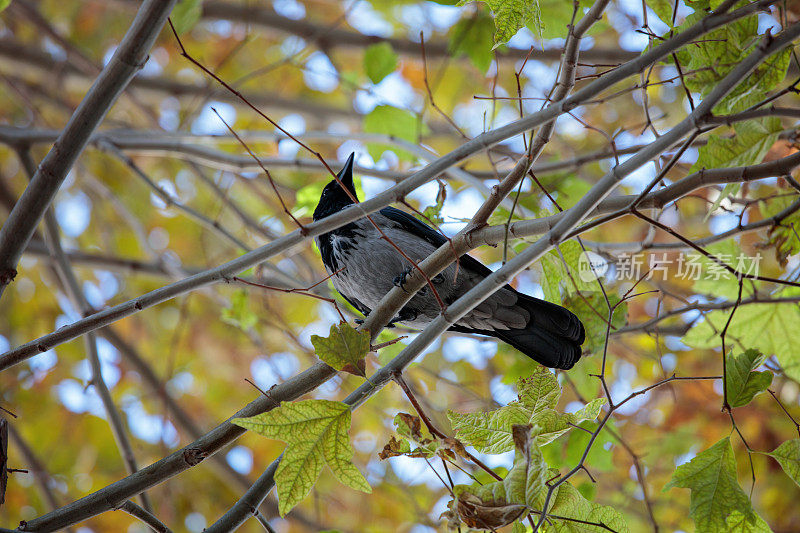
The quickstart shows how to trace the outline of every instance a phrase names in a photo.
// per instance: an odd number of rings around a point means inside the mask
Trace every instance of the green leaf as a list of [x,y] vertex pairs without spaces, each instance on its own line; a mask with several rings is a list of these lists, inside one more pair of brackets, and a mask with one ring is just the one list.
[[397,68],[398,60],[398,55],[394,52],[390,43],[385,41],[377,44],[371,45],[365,50],[364,59],[364,69],[367,76],[374,84],[378,83]]
[[462,19],[451,29],[448,44],[450,51],[455,58],[465,54],[477,69],[483,73],[487,72],[493,57],[492,51],[494,26],[492,18],[480,10],[475,16]]
[[[755,14],[726,25],[705,35],[703,39],[692,43],[679,51],[676,55],[685,72],[689,73],[684,79],[687,88],[691,91],[700,93],[704,97],[734,68],[753,51],[763,36],[758,34],[758,22]],[[773,55],[757,66],[755,70],[737,85],[714,109],[715,114],[733,113],[742,111],[760,100],[771,90],[785,78],[789,62],[789,49],[785,50]],[[682,31],[707,15],[702,5],[697,5],[694,11],[677,30]]]
[[546,368],[540,366],[530,378],[519,380],[517,385],[519,400],[493,411],[461,414],[449,410],[447,414],[458,439],[482,453],[498,454],[513,450],[512,426],[517,425],[533,424],[540,445],[548,443],[571,429],[580,421],[596,419],[605,403],[605,398],[598,398],[591,401],[582,409],[574,413],[559,413],[555,408],[561,395],[561,389],[554,375]]
[[320,360],[339,371],[343,370],[347,365],[351,365],[358,375],[366,376],[359,367],[360,363],[370,350],[370,331],[359,331],[345,322],[331,326],[328,338],[315,335],[311,335],[311,341]]
[[570,378],[577,394],[581,397],[585,398],[589,397],[593,398],[598,396],[599,391],[601,384],[599,379],[592,375],[596,370],[596,363],[589,357],[582,357],[574,367],[575,371],[570,373]]
[[1,12],[9,6],[7,5],[10,5],[11,0],[0,0],[0,12]]
[[[553,441],[541,447],[542,452],[546,462],[551,468],[560,469],[565,468],[570,469],[580,462],[592,436],[598,427],[596,422],[585,421],[578,424],[579,430],[569,432],[565,439]],[[616,429],[610,419],[594,440],[584,462],[591,472],[599,471],[606,472],[612,471],[614,467],[613,460],[614,449],[616,442],[610,432]],[[583,493],[587,498],[591,499],[588,493]],[[594,485],[590,483],[589,485],[593,491]]]
[[[573,22],[574,3],[570,1],[558,0],[538,0],[539,10],[544,16],[539,20],[534,20],[532,24],[527,24],[530,31],[541,40],[560,38],[566,38],[568,34],[568,25]],[[575,22],[579,21],[586,8],[591,7],[593,2],[590,0],[580,0],[577,12],[575,14]],[[604,24],[598,21],[590,30],[590,33],[603,28]]]
[[553,251],[551,251],[542,258],[541,265],[543,273],[541,283],[544,295],[546,300],[555,303],[561,303],[562,299],[560,290],[562,277],[560,275],[563,270],[560,262],[557,257],[553,256]]
[[[629,529],[622,514],[611,506],[603,506],[589,501],[575,488],[568,482],[560,484],[552,501],[552,506],[548,512],[548,520],[552,522],[554,531],[558,533],[595,533],[613,531],[620,533],[628,533]],[[573,520],[565,520],[554,516],[567,518]],[[590,524],[573,521],[579,520]]]
[[258,321],[257,315],[250,309],[249,302],[249,295],[243,288],[235,292],[231,298],[231,306],[227,308],[223,309],[221,316],[222,321],[237,327],[244,331],[248,331],[256,325]]
[[750,349],[736,356],[730,354],[726,355],[727,383],[727,398],[731,407],[738,407],[748,404],[755,395],[767,389],[772,382],[773,374],[769,371],[756,372],[755,369],[763,363],[764,357],[756,350]]
[[279,514],[283,517],[309,493],[326,463],[339,481],[347,486],[368,493],[372,492],[369,484],[352,462],[354,451],[350,443],[348,433],[351,423],[351,410],[345,403],[325,400],[305,400],[281,404],[278,408],[249,418],[233,418],[231,422],[264,436],[285,442],[287,446],[275,474],[279,503]]
[[[727,332],[727,346],[736,344],[743,349],[755,349],[767,356],[775,354],[787,376],[795,380],[800,380],[800,309],[796,303],[761,303],[742,306],[736,310]],[[704,320],[696,324],[682,339],[685,344],[698,348],[713,348],[721,345],[720,333],[724,328],[730,314],[731,310],[718,310],[706,314]]]
[[294,215],[298,217],[311,215],[319,202],[321,195],[326,183],[321,181],[311,183],[298,189],[295,196],[295,204]]
[[[736,300],[739,292],[739,283],[736,275],[730,272],[721,265],[701,254],[690,253],[679,257],[679,270],[683,268],[686,278],[694,278],[693,289],[697,293],[726,298],[730,300]],[[721,242],[713,244],[705,248],[723,263],[745,274],[758,274],[759,258],[747,256],[732,238]],[[753,294],[753,284],[746,281],[743,285],[742,297],[746,298]]]
[[672,22],[674,6],[676,0],[648,0],[647,5],[652,9],[662,22],[671,27],[672,27]]
[[768,525],[759,515],[755,514],[749,517],[744,513],[738,510],[733,510],[727,518],[725,533],[772,533],[771,529]]
[[557,249],[552,250],[543,256],[541,263],[543,274],[542,287],[547,301],[562,304],[561,289],[567,294],[582,291],[592,292],[601,290],[597,281],[594,277],[585,279],[579,275],[581,258],[583,250],[578,242],[572,239],[559,244]]
[[[538,0],[482,0],[493,12],[496,31],[494,35],[494,45],[493,49],[507,42],[523,27],[533,23],[538,30],[536,33],[540,33],[542,27],[541,16]],[[466,5],[470,0],[462,0],[457,5],[461,6]]]
[[446,187],[444,183],[440,181],[439,183],[439,187],[436,198],[436,204],[425,208],[422,212],[422,216],[416,216],[426,224],[440,225],[444,223],[444,219],[441,214],[446,197]]
[[792,439],[784,442],[772,452],[767,454],[776,459],[786,473],[796,484],[800,485],[800,439]]
[[416,115],[408,111],[391,106],[386,105],[376,106],[364,119],[364,130],[371,133],[380,133],[392,135],[410,142],[417,142],[419,134],[425,134],[430,131],[424,126]]
[[[695,172],[705,168],[716,168],[746,166],[762,162],[766,154],[778,138],[779,134],[782,130],[780,119],[776,117],[768,117],[763,119],[743,121],[733,126],[734,135],[732,137],[716,135],[711,135],[707,144],[700,147],[698,158],[689,172]],[[715,210],[721,201],[719,198],[711,210]]]
[[[382,348],[378,352],[378,360],[381,366],[385,366],[405,348],[406,344],[401,340]],[[390,332],[392,330],[384,329],[378,337],[376,344],[380,344],[395,339],[395,334]]]
[[[613,448],[615,441],[605,427],[598,435],[588,453],[585,462],[591,471],[602,471],[609,472],[613,470]],[[590,439],[597,428],[597,424],[586,421],[578,425],[582,430],[570,432],[564,451],[564,464],[573,466],[580,463],[581,458],[588,447]]]
[[[430,131],[417,115],[405,110],[386,105],[381,105],[376,107],[364,117],[364,132],[387,134],[412,143],[417,143],[419,136],[427,135]],[[386,146],[374,143],[368,143],[368,150],[373,158],[377,160]],[[404,150],[392,148],[400,158],[413,161],[415,156]]]
[[587,194],[592,187],[592,184],[574,175],[569,175],[560,182],[557,191],[557,199],[562,209],[567,209],[573,206],[582,198]]
[[177,33],[182,34],[192,29],[199,20],[202,14],[202,0],[180,0],[173,9],[170,17]]
[[533,507],[544,491],[547,469],[537,445],[537,437],[531,437],[531,425],[514,425],[512,429],[515,457],[513,465],[504,479],[486,484],[456,485],[453,490],[456,500],[451,503],[451,509],[455,506],[458,519],[470,527],[484,529],[498,529],[526,516],[528,507]]
[[527,531],[527,527],[522,524],[522,523],[518,521],[513,524],[511,533],[526,533]]
[[734,113],[743,111],[762,100],[766,95],[785,79],[791,56],[791,48],[786,48],[763,61],[754,71],[714,108],[713,112],[718,114],[727,113]]
[[729,437],[726,437],[698,455],[689,462],[680,466],[676,469],[670,482],[665,486],[664,490],[674,487],[687,488],[691,489],[690,514],[697,526],[697,531],[710,532],[721,532],[728,531],[727,526],[728,517],[735,511],[742,513],[744,522],[755,524],[757,516],[748,497],[738,483],[735,458]]

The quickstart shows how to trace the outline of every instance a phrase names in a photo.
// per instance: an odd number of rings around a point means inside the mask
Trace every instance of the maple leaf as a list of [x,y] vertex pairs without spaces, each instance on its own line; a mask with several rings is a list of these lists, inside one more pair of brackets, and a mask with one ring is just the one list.
[[282,404],[276,409],[248,418],[233,418],[231,422],[264,436],[285,442],[287,446],[275,474],[279,503],[279,513],[283,517],[309,493],[326,464],[341,483],[355,489],[370,493],[372,488],[352,462],[354,451],[350,443],[348,433],[351,422],[351,408],[344,403],[326,400],[304,400]]

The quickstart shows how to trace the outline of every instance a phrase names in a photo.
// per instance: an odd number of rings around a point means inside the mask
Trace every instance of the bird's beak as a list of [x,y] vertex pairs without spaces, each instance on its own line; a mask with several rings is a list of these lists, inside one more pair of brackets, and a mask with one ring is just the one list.
[[353,173],[354,157],[355,153],[354,152],[350,154],[341,171],[337,175],[342,182],[353,194],[355,197],[355,189],[353,179]]

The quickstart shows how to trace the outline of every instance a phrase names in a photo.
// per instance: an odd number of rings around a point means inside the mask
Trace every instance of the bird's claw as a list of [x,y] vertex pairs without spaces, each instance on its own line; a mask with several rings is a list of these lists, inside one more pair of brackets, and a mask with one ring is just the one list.
[[[405,291],[404,285],[405,285],[407,278],[411,272],[411,266],[403,271],[397,276],[393,280],[394,285],[401,288]],[[431,278],[431,282],[436,285],[443,283],[444,277],[441,273]],[[427,291],[427,286],[419,290],[420,294],[425,294]]]
[[405,291],[404,286],[407,278],[411,271],[411,269],[407,268],[398,275],[393,279],[393,285],[399,287]]

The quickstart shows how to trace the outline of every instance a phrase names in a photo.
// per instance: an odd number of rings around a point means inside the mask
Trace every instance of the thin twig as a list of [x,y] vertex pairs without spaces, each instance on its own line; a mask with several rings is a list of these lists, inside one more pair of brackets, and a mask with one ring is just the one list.
[[154,531],[160,533],[171,533],[171,529],[169,528],[150,512],[147,511],[130,500],[127,500],[116,509],[123,511],[138,519],[150,527]]
[[[447,440],[448,436],[436,428],[427,416],[409,387],[402,376],[401,372],[394,374],[394,380],[401,388],[425,424],[430,433],[436,437]],[[475,464],[497,480],[499,481],[503,479],[491,469],[469,452],[464,450],[467,457]]]

